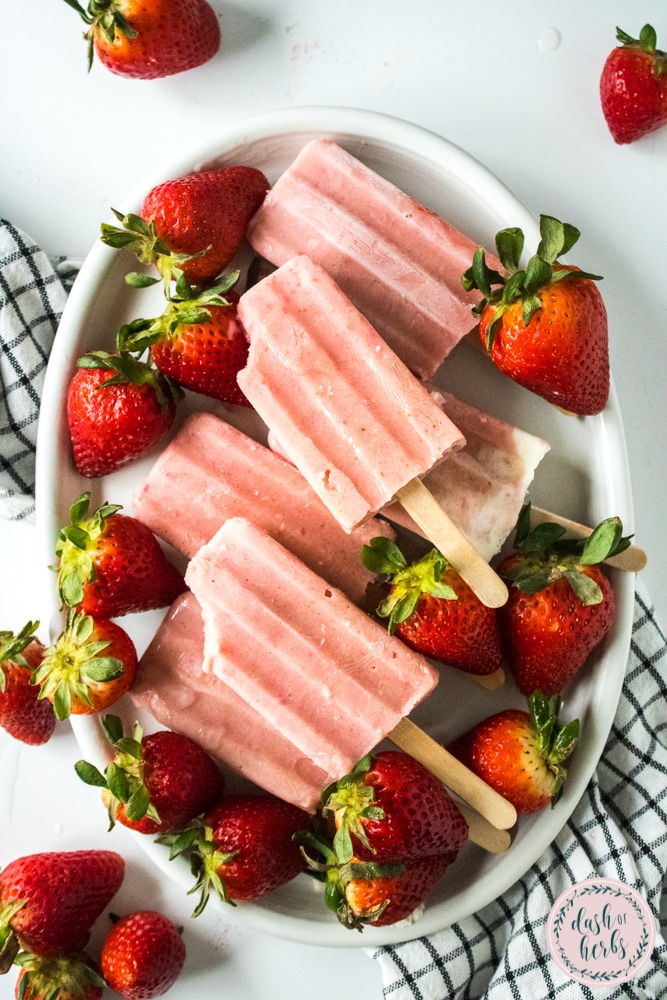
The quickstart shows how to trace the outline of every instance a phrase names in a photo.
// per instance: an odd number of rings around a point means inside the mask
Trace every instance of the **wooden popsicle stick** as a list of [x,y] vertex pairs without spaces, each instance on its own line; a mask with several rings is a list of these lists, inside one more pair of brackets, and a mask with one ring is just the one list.
[[419,478],[415,478],[399,490],[395,496],[430,541],[442,552],[484,605],[494,608],[504,605],[509,597],[506,585],[449,518]]
[[403,718],[388,734],[388,738],[401,749],[420,762],[466,803],[479,813],[494,827],[501,830],[507,830],[516,823],[517,815],[514,806],[469,769],[443,747],[407,718]]
[[[585,538],[591,535],[593,529],[564,517],[535,506],[531,504],[531,525],[535,526],[545,522],[551,522],[561,525],[571,535],[578,538]],[[647,556],[644,550],[632,544],[621,553],[604,560],[606,564],[623,571],[632,573],[641,571],[647,565]]]
[[472,682],[486,690],[496,690],[505,684],[505,672],[503,668],[499,667],[492,673],[484,675],[478,675],[463,671],[465,675]]
[[500,830],[493,826],[483,817],[464,803],[456,802],[457,806],[467,822],[469,830],[469,840],[490,853],[497,854],[506,852],[511,844],[511,836],[508,830]]

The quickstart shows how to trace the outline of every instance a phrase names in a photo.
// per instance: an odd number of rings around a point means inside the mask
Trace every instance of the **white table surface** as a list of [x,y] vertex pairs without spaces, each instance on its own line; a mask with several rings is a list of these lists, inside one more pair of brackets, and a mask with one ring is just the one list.
[[[614,146],[602,118],[597,92],[600,69],[619,25],[634,34],[649,20],[667,48],[667,17],[662,0],[644,0],[641,7],[619,0],[583,4],[578,0],[461,0],[411,0],[340,0],[335,5],[302,0],[210,0],[221,20],[223,43],[217,58],[198,70],[160,81],[126,81],[97,66],[87,76],[81,23],[64,2],[42,0],[4,5],[0,63],[0,103],[3,138],[0,160],[0,213],[34,237],[50,253],[84,257],[111,209],[178,145],[250,113],[298,105],[342,105],[386,112],[419,123],[460,145],[496,173],[535,214],[545,212],[574,223],[583,231],[575,259],[581,266],[606,276],[601,286],[609,314],[612,369],[624,418],[634,492],[636,541],[650,553],[644,579],[663,622],[667,620],[665,458],[665,245],[667,129],[627,148]],[[123,910],[150,902],[184,925],[189,956],[184,974],[169,995],[177,1000],[210,994],[251,1000],[338,999],[344,990],[374,1000],[382,995],[379,970],[360,947],[328,950],[289,943],[253,933],[211,911],[190,922],[191,899],[157,877],[130,833],[120,827],[109,835],[88,790],[71,772],[79,753],[67,723],[46,748],[27,748],[0,731],[0,867],[17,856],[42,850],[111,847],[125,855],[129,870],[116,907]],[[3,556],[1,629],[16,628],[38,615],[45,568],[31,525],[0,523]],[[13,998],[14,975],[0,978],[0,1000]]]

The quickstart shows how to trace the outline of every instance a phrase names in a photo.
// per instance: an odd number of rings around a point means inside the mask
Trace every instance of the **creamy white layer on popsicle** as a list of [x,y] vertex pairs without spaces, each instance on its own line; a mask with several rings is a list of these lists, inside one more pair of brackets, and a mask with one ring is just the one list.
[[[423,477],[424,484],[479,553],[488,561],[498,552],[515,525],[537,466],[551,446],[547,442],[467,403],[443,390],[433,390],[432,396],[466,437],[466,447],[454,453]],[[382,510],[382,514],[399,525],[421,534],[421,530],[399,503],[394,502]]]
[[463,436],[412,374],[324,270],[303,255],[287,262],[242,295],[237,309],[250,341],[247,365],[237,376],[242,390],[303,475],[346,531],[350,531],[393,499],[397,491],[465,444]]
[[232,769],[258,786],[310,812],[314,812],[323,789],[339,775],[332,775],[322,769],[282,735],[217,676],[202,670],[204,655],[204,631],[200,607],[190,592],[180,596],[168,611],[158,631],[141,658],[138,678],[129,694],[134,704],[146,710],[162,725],[190,737]]
[[[472,240],[372,170],[330,139],[318,139],[308,142],[291,165],[271,189],[250,224],[248,238],[256,251],[278,266],[295,256],[304,253],[324,268],[412,371],[422,378],[430,378],[460,339],[476,325],[470,311],[479,296],[465,291],[460,280],[478,247]],[[494,255],[487,255],[491,268],[500,266]]]
[[361,526],[350,534],[346,533],[295,468],[264,446],[209,412],[191,415],[158,459],[133,501],[133,513],[155,533],[190,558],[213,536],[224,521],[232,516],[244,516],[258,525],[356,603],[360,603],[373,576],[362,564],[359,552],[375,533],[393,537],[394,532],[386,522],[376,521]]
[[307,759],[330,775],[343,776],[390,732],[436,686],[438,675],[427,660],[407,647],[263,531],[244,519],[234,518],[226,521],[211,541],[199,550],[188,566],[185,579],[201,606],[205,632],[204,669],[220,677],[285,739],[294,744]]

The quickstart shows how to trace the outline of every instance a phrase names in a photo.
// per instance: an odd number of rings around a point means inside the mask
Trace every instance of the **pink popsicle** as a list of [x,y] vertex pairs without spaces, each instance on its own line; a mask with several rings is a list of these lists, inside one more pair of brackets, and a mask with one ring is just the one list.
[[[463,290],[460,277],[469,266],[477,246],[472,240],[372,170],[330,139],[318,139],[308,142],[274,186],[249,225],[249,239],[255,250],[277,266],[299,254],[305,254],[325,269],[403,361],[421,378],[430,378],[460,339],[476,325],[470,312],[478,297]],[[500,266],[492,255],[490,267]]]
[[386,522],[374,521],[346,534],[298,471],[267,448],[211,413],[196,413],[190,417],[158,459],[133,500],[133,513],[155,533],[190,558],[212,537],[224,521],[233,516],[244,516],[261,527],[356,603],[361,603],[368,584],[373,578],[360,561],[360,549],[375,533],[393,537],[394,532]]

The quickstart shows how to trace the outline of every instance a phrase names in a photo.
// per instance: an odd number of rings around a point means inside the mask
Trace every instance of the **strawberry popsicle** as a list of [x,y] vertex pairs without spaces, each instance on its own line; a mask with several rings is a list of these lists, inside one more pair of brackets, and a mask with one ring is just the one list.
[[415,756],[428,766],[422,754],[422,741],[435,749],[435,773],[494,825],[505,830],[517,817],[511,805],[466,769],[456,771],[458,763],[410,722],[407,715],[436,686],[438,675],[426,659],[394,637],[267,534],[242,517],[226,520],[213,539],[199,550],[189,564],[185,578],[200,606],[204,625],[204,670],[216,675],[281,735],[324,772],[341,778],[386,736],[399,744],[406,737],[416,749]]
[[[425,475],[423,481],[429,491],[479,553],[488,561],[498,552],[515,525],[537,466],[551,447],[546,441],[481,410],[443,390],[433,390],[432,396],[467,438],[465,448],[455,452]],[[405,528],[423,534],[419,527],[399,503],[394,502],[381,511],[384,516]]]
[[346,534],[299,472],[269,449],[214,415],[202,412],[191,415],[158,459],[133,501],[133,514],[156,534],[190,558],[211,538],[227,518],[243,515],[265,530],[314,570],[343,591],[354,603],[360,603],[373,576],[361,563],[360,549],[375,534],[394,535],[393,529],[385,522],[377,520]]
[[161,724],[190,737],[235,771],[265,790],[277,795],[310,812],[314,812],[323,789],[336,777],[321,768],[281,734],[216,675],[202,670],[204,655],[204,632],[200,607],[191,592],[180,596],[168,611],[157,633],[141,658],[138,678],[129,695],[134,704],[146,710]]
[[236,376],[244,393],[300,471],[345,530],[350,531],[397,497],[483,601],[495,607],[507,601],[507,589],[424,489],[419,478],[465,443],[463,436],[425,389],[322,268],[303,255],[292,259],[241,295],[238,312],[250,341],[247,365]]
[[[254,250],[278,266],[303,253],[324,268],[409,368],[422,379],[431,377],[457,342],[475,326],[471,313],[477,295],[465,291],[460,280],[478,246],[473,241],[358,160],[330,139],[318,139],[308,142],[269,193],[249,225],[248,236]],[[494,257],[490,267],[500,267]]]

